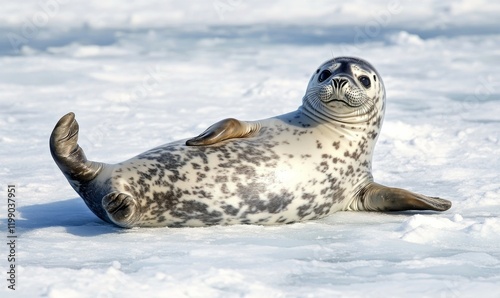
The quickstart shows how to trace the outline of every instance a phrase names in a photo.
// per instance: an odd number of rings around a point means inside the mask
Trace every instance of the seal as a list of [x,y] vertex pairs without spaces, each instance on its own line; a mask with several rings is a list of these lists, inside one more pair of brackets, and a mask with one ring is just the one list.
[[166,226],[177,227],[240,224],[259,224],[263,225],[282,224],[322,218],[335,212],[348,210],[359,211],[447,210],[452,206],[450,201],[415,193],[402,189],[387,187],[374,182],[371,172],[373,150],[380,132],[385,108],[385,87],[379,74],[372,65],[361,59],[349,57],[337,57],[322,64],[312,75],[300,107],[293,112],[258,121],[242,121],[235,119],[225,119],[211,126],[199,136],[159,146],[121,163],[111,164],[89,161],[78,144],[79,127],[72,112],[63,116],[56,125],[50,138],[50,148],[53,158],[72,186],[96,215],[103,220],[125,228]]

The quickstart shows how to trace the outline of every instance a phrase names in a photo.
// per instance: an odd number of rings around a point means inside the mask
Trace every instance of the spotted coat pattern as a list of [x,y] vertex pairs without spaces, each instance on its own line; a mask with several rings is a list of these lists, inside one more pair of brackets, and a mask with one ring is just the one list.
[[[94,183],[98,183],[104,191],[100,191],[99,195],[112,192],[124,194],[134,202],[133,216],[125,223],[107,214],[109,220],[120,226],[169,226],[173,227],[230,224],[281,224],[320,218],[340,210],[348,210],[363,186],[372,181],[371,164],[373,149],[381,127],[384,111],[385,92],[380,77],[370,65],[359,60],[344,60],[337,58],[322,65],[311,79],[301,107],[294,112],[259,121],[261,129],[251,137],[232,139],[206,146],[187,146],[183,140],[152,149],[129,160],[115,165],[106,165],[106,170],[99,174]],[[363,106],[351,107],[339,97],[328,100],[319,99],[317,90],[323,85],[338,77],[346,78],[351,86],[361,88],[356,78],[361,74],[372,79],[370,88],[365,90],[370,102]],[[318,83],[318,77],[325,68],[332,72],[330,80]],[[96,208],[101,203],[102,197],[96,196],[93,200]],[[334,94],[342,94],[338,89]]]

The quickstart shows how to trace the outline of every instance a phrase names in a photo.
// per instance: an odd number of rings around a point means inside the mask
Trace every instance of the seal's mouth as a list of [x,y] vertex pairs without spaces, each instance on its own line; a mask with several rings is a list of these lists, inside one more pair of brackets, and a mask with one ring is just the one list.
[[361,106],[362,104],[363,103],[355,104],[346,100],[344,100],[337,98],[331,98],[327,100],[323,100],[321,101],[325,104],[337,103],[341,103],[346,105],[349,107],[356,108]]
[[[325,104],[331,104],[342,103],[344,107],[358,108],[364,104],[366,97],[365,91],[357,87],[351,78],[346,76],[341,76],[332,78],[329,82],[323,85],[319,88],[318,95],[319,99]],[[336,109],[340,106],[336,105]]]

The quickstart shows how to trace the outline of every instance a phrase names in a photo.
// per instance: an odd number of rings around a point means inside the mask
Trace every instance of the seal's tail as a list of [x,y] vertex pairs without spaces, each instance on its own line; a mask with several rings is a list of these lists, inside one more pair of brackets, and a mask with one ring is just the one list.
[[77,145],[78,138],[79,126],[75,118],[74,113],[70,112],[60,119],[52,132],[50,139],[50,149],[53,159],[70,182],[73,181],[83,183],[93,180],[99,173],[102,170],[103,164],[95,162],[88,161],[82,149]]

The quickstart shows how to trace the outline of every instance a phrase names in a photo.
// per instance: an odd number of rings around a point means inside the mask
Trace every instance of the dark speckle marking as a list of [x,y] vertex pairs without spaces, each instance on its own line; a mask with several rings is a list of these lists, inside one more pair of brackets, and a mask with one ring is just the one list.
[[240,209],[233,207],[235,206],[229,205],[225,205],[221,207],[226,215],[235,216],[237,215]]
[[228,177],[226,176],[216,176],[215,178],[215,182],[218,183],[224,183],[228,182]]
[[376,138],[378,134],[375,130],[371,130],[373,131],[368,132],[368,137],[373,140],[376,139]]

